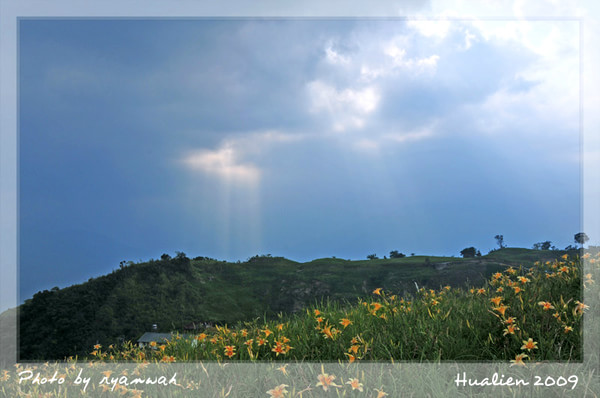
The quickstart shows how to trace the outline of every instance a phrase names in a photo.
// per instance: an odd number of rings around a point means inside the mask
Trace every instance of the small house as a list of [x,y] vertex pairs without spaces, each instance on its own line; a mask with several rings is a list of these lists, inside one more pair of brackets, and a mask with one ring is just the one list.
[[160,345],[164,344],[172,339],[173,334],[169,333],[146,332],[137,340],[139,347],[143,348],[148,345],[152,342],[155,342]]

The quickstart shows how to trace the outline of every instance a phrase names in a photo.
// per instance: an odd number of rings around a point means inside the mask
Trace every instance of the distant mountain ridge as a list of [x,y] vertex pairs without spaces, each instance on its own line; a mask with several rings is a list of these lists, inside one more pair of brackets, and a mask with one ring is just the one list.
[[[531,266],[533,262],[555,259],[567,252],[559,250],[536,250],[513,248],[504,248],[480,257],[470,258],[423,256],[353,261],[336,258],[326,258],[300,263],[281,257],[255,256],[244,262],[231,263],[202,257],[191,259],[179,252],[176,257],[164,256],[159,260],[124,265],[107,275],[91,279],[87,282],[61,289],[56,288],[39,292],[19,307],[19,360],[48,360],[88,354],[95,343],[107,345],[124,340],[134,341],[156,323],[159,332],[182,331],[186,325],[203,322],[232,324],[241,321],[274,316],[278,313],[296,312],[317,301],[324,299],[355,302],[358,297],[364,297],[378,287],[397,294],[414,293],[416,283],[419,287],[438,288],[444,285],[460,287],[482,285],[491,274],[511,265]],[[576,250],[568,254],[579,254]]]

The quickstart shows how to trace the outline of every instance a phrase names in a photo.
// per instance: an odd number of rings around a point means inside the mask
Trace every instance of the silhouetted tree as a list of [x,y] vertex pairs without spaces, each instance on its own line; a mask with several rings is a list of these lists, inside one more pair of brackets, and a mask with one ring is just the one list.
[[390,251],[390,253],[389,257],[392,258],[401,258],[406,257],[406,255],[397,251],[398,250],[392,250],[394,251]]
[[533,245],[533,249],[538,250],[549,250],[551,246],[551,241],[543,241],[545,242],[540,242],[536,243]]
[[585,242],[589,240],[589,238],[586,233],[581,232],[576,234],[575,233],[574,239],[576,243],[581,244],[582,248],[585,243]]
[[377,255],[375,254],[371,254],[367,256],[367,259],[371,260],[378,259]]
[[175,259],[179,260],[183,260],[187,259],[187,255],[184,252],[176,251],[176,255]]
[[500,249],[505,248],[503,235],[496,235],[494,238],[496,239],[497,243],[498,244]]
[[463,257],[464,258],[474,258],[477,252],[476,248],[472,247],[468,247],[468,248],[463,249],[460,253]]

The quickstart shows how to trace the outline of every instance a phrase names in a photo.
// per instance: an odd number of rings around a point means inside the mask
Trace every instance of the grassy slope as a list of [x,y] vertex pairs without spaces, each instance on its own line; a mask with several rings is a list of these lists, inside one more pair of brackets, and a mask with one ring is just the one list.
[[[585,308],[578,303],[582,300],[581,262],[577,258],[538,264],[531,268],[507,268],[495,274],[481,287],[469,289],[445,287],[438,290],[421,289],[418,293],[405,297],[390,295],[378,288],[365,300],[344,305],[337,303],[322,303],[293,315],[284,315],[271,322],[256,321],[225,327],[210,328],[189,338],[177,338],[158,349],[138,350],[126,345],[109,347],[91,354],[92,358],[102,360],[145,360],[170,362],[191,360],[311,360],[343,361],[366,360],[516,360],[518,355],[523,361],[560,360],[566,361],[581,360],[581,316]],[[531,346],[524,346],[524,342],[531,338]]]
[[416,256],[402,258],[356,261],[328,258],[299,263],[279,257],[260,257],[246,263],[228,263],[204,259],[185,261],[152,261],[129,266],[102,277],[92,279],[86,283],[55,291],[40,292],[20,307],[20,353],[22,359],[61,359],[65,356],[84,353],[86,349],[97,342],[105,344],[123,339],[135,340],[154,323],[158,323],[160,331],[180,329],[189,322],[208,321],[228,324],[264,316],[271,317],[280,312],[294,312],[323,299],[355,302],[357,297],[366,297],[377,287],[399,294],[415,291],[415,282],[419,287],[438,288],[443,285],[460,286],[480,284],[494,272],[505,268],[506,264],[532,265],[533,261],[563,255],[562,251],[546,252],[523,249],[502,249],[480,258],[468,259],[450,257]]

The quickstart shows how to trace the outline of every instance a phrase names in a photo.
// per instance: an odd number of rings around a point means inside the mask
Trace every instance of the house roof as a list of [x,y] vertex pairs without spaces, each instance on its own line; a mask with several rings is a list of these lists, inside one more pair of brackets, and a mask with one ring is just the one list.
[[162,342],[165,340],[169,341],[172,337],[172,333],[162,333],[146,332],[138,339],[138,343],[149,343],[154,341],[155,342]]

